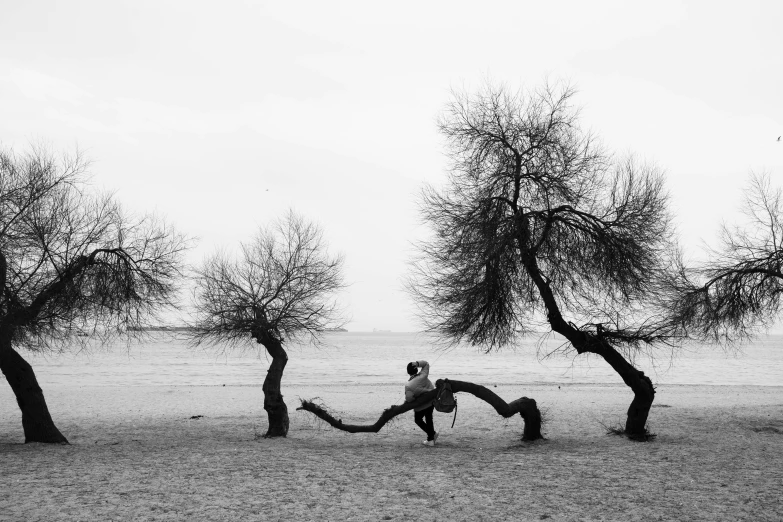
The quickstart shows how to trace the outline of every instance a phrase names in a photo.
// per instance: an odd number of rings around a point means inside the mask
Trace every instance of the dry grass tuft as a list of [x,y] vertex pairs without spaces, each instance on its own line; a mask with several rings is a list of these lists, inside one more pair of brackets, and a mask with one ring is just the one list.
[[631,440],[641,442],[646,442],[654,440],[657,436],[657,434],[650,431],[646,426],[643,434],[628,434],[625,429],[623,421],[621,421],[611,424],[605,423],[598,421],[599,425],[601,425],[607,435],[624,436]]

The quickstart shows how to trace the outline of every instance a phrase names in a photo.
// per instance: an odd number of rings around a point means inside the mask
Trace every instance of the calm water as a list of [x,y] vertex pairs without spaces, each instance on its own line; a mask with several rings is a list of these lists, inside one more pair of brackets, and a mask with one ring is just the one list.
[[[469,347],[459,347],[444,351],[424,335],[409,333],[328,333],[321,347],[291,346],[283,383],[309,385],[348,383],[398,383],[406,378],[405,367],[408,361],[423,360],[431,362],[431,378],[447,377],[488,384],[595,383],[621,383],[620,379],[602,359],[592,356],[556,355],[542,360],[541,355],[555,350],[563,341],[550,338],[542,342],[537,339],[528,340],[515,349],[486,354]],[[162,334],[157,334],[147,342],[128,345],[122,343],[84,353],[44,357],[25,354],[35,369],[41,384],[142,385],[261,385],[268,362],[265,354],[254,347],[244,352],[219,353],[221,348],[190,348],[184,340]],[[645,356],[639,356],[635,363],[658,384],[756,385],[769,386],[783,385],[783,335],[769,335],[761,338],[744,348],[742,353],[732,356],[717,348],[687,346],[674,357],[664,349],[659,351],[654,362]]]

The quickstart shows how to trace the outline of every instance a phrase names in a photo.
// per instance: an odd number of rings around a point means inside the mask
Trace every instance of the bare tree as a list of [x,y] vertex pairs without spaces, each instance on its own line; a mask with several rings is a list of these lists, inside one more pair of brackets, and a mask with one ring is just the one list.
[[289,338],[298,337],[316,341],[324,330],[341,326],[343,322],[341,311],[332,295],[343,287],[343,257],[328,254],[321,228],[290,211],[287,216],[271,227],[261,229],[253,241],[242,245],[238,260],[220,252],[205,260],[196,273],[196,289],[194,302],[195,318],[192,332],[194,344],[206,342],[234,346],[243,345],[251,338],[263,346],[272,358],[263,386],[264,404],[269,423],[266,437],[286,436],[289,428],[288,410],[281,393],[281,381],[288,357],[283,345]]
[[691,336],[704,340],[730,343],[750,337],[761,328],[768,327],[779,318],[783,285],[783,195],[779,187],[772,187],[769,176],[752,174],[744,196],[743,213],[747,222],[731,227],[723,223],[720,232],[718,249],[709,249],[706,262],[692,269],[683,268],[678,282],[678,299],[672,306],[674,321],[681,323]]
[[176,279],[181,273],[181,257],[189,241],[152,215],[136,218],[125,214],[111,195],[94,196],[84,190],[86,162],[79,154],[58,160],[41,147],[34,147],[29,153],[18,155],[10,151],[0,151],[0,368],[14,391],[21,413],[26,442],[68,442],[54,424],[32,368],[15,349],[20,347],[32,352],[61,350],[89,334],[100,337],[136,330],[154,318],[157,311],[171,304]]
[[513,343],[516,338],[546,326],[567,339],[562,348],[600,355],[635,393],[626,421],[626,433],[633,438],[645,437],[647,417],[654,398],[653,383],[631,363],[638,349],[674,341],[677,333],[666,320],[662,308],[676,253],[662,176],[655,168],[628,159],[617,162],[599,146],[594,136],[579,129],[578,112],[572,105],[573,89],[547,86],[534,92],[511,92],[490,86],[474,95],[456,94],[438,124],[447,140],[452,163],[444,188],[425,187],[421,212],[434,233],[422,243],[407,286],[420,306],[426,327],[450,342],[466,341],[489,350]]

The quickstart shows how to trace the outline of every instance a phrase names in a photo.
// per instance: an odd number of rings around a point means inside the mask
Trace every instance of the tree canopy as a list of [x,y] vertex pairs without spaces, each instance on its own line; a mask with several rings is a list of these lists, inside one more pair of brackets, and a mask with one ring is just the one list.
[[720,229],[718,246],[707,250],[706,260],[697,266],[682,269],[678,284],[678,298],[671,308],[675,321],[679,321],[692,337],[707,341],[731,343],[748,338],[779,319],[783,286],[783,194],[780,188],[773,186],[767,174],[751,174],[741,209],[745,221],[731,226],[723,222]]
[[673,333],[666,323],[660,304],[677,254],[662,172],[653,165],[642,164],[631,157],[615,160],[598,142],[596,137],[578,127],[578,112],[571,103],[574,92],[570,87],[547,87],[537,91],[511,93],[504,89],[489,87],[475,95],[457,94],[440,121],[440,130],[448,140],[451,165],[445,187],[428,186],[423,193],[422,212],[434,235],[423,243],[408,287],[418,299],[428,328],[450,338],[490,347],[506,345],[516,336],[541,327],[555,311],[567,315],[576,329],[601,335],[623,345],[637,346],[641,342],[667,339]]
[[246,343],[250,335],[260,330],[280,341],[292,336],[316,338],[323,330],[344,325],[343,313],[334,296],[343,286],[343,256],[329,254],[321,228],[290,210],[287,216],[268,227],[261,228],[251,241],[240,245],[238,256],[234,257],[225,252],[218,252],[207,258],[195,271],[197,285],[194,296],[194,338],[196,342],[225,343],[231,345]]
[[183,269],[183,255],[191,242],[162,219],[153,215],[135,216],[125,211],[111,193],[95,194],[88,190],[87,163],[81,154],[59,158],[39,147],[21,155],[6,150],[0,153],[0,291],[0,324],[12,336],[13,342],[33,350],[62,346],[61,341],[72,340],[75,334],[106,334],[140,327],[148,323],[158,311],[171,304]]

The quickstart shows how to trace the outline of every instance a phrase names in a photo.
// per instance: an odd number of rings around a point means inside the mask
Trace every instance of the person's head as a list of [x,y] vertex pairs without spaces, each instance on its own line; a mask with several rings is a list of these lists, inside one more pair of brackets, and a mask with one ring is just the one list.
[[407,366],[407,373],[412,376],[413,375],[417,374],[418,370],[417,371],[417,367],[413,362],[409,362]]

